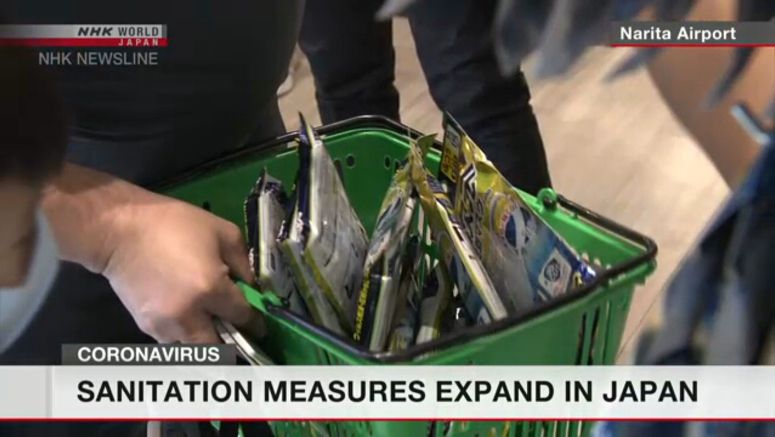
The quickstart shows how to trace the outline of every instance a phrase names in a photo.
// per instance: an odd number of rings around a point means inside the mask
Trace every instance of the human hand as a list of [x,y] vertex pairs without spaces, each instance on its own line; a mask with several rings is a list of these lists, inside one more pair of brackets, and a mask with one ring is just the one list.
[[211,322],[214,316],[238,325],[246,323],[251,319],[253,312],[239,289],[232,280],[231,275],[249,283],[254,282],[243,237],[237,226],[189,204],[152,193],[146,193],[142,199],[135,199],[116,220],[109,240],[110,252],[102,274],[107,277],[120,299],[130,312],[140,329],[160,342],[216,343],[220,340]]

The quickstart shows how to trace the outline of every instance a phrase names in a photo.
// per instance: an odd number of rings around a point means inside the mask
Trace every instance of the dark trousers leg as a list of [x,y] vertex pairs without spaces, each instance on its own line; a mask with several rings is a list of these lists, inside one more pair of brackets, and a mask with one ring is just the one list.
[[[497,68],[491,38],[494,4],[493,0],[423,0],[410,10],[409,15],[420,61],[428,81],[432,96],[440,108],[451,113],[484,149],[488,156],[514,185],[533,193],[551,184],[543,145],[535,116],[530,105],[530,92],[522,73],[509,78],[503,78]],[[392,45],[390,24],[373,22],[374,13],[381,0],[316,0],[307,2],[302,28],[300,45],[309,60],[316,84],[317,99],[322,121],[328,123],[361,114],[381,114],[398,120],[398,95],[393,84],[395,56]]]
[[492,44],[492,28],[495,0],[423,0],[411,8],[408,13],[419,59],[427,79],[432,97],[440,108],[450,113],[484,150],[488,157],[514,185],[532,193],[551,185],[544,148],[536,119],[530,104],[530,91],[522,73],[506,78],[502,77],[497,67]]
[[316,96],[322,121],[328,123],[363,114],[376,114],[399,120],[399,96],[393,83],[395,57],[392,42],[392,23],[378,23],[374,21],[374,15],[382,0],[309,0],[306,4],[300,37],[300,46],[309,61],[316,85]]

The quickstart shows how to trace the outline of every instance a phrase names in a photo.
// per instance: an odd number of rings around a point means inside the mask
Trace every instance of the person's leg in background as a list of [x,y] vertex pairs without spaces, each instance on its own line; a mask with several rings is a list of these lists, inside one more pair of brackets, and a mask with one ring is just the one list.
[[551,185],[544,148],[537,121],[530,103],[530,91],[522,73],[506,78],[501,75],[494,56],[492,36],[495,0],[423,0],[411,7],[408,13],[419,59],[426,76],[432,97],[441,109],[450,113],[482,148],[488,157],[515,186],[532,193]]
[[330,123],[362,114],[376,114],[399,120],[399,96],[394,84],[394,71],[395,57],[392,42],[392,24],[388,22],[375,23],[374,15],[383,0],[309,0],[306,4],[299,45],[309,61],[315,81],[317,100],[322,123]]

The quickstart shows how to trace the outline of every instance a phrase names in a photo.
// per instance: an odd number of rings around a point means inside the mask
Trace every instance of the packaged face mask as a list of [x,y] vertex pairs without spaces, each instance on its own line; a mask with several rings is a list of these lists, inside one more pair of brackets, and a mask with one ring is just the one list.
[[271,291],[278,295],[292,312],[301,315],[306,315],[306,309],[302,298],[293,280],[292,273],[280,251],[277,240],[287,208],[287,199],[280,181],[270,176],[264,168],[255,186],[247,198],[244,206],[246,233],[248,239],[250,263],[262,291]]
[[389,334],[398,301],[397,296],[402,271],[404,250],[409,237],[417,201],[413,194],[414,190],[410,178],[408,166],[404,166],[397,171],[389,187],[380,209],[363,268],[364,280],[358,296],[353,336],[355,341],[375,351],[383,351]]
[[300,172],[306,172],[306,184],[297,186],[298,195],[301,203],[306,205],[305,211],[300,211],[297,223],[301,228],[301,241],[303,245],[303,260],[314,281],[334,310],[342,327],[348,332],[352,332],[357,294],[361,287],[364,262],[368,244],[366,235],[358,217],[349,202],[348,197],[336,168],[322,141],[302,117],[301,122],[299,156],[308,157],[308,166],[300,168]]
[[[453,330],[454,321],[451,304],[453,300],[451,283],[446,275],[445,270],[440,263],[433,263],[428,256],[418,254],[419,263],[414,263],[415,267],[404,272],[403,281],[399,294],[403,304],[399,310],[389,346],[389,351],[397,351],[404,350],[413,345],[427,342],[437,338],[443,333]],[[419,264],[423,263],[427,273],[424,284],[419,284]],[[413,239],[415,245],[419,240]]]
[[299,169],[292,199],[289,205],[288,213],[279,233],[278,242],[282,254],[293,274],[293,279],[302,298],[309,315],[314,322],[341,335],[345,333],[339,318],[328,298],[316,281],[310,267],[304,259],[306,239],[309,231],[306,221],[309,217],[310,205],[309,199],[310,153],[310,147],[299,147]]
[[345,331],[342,327],[336,313],[330,303],[326,298],[325,293],[321,290],[307,267],[303,258],[303,245],[297,240],[298,236],[291,232],[288,238],[280,242],[280,247],[285,258],[294,275],[294,280],[303,299],[305,307],[312,320],[318,324],[332,331],[341,335],[345,335]]
[[457,330],[472,326],[471,318],[468,314],[462,302],[458,298],[454,298],[450,305],[451,309],[451,313],[452,325],[451,330]]
[[507,310],[480,261],[479,257],[467,236],[463,226],[454,214],[454,208],[446,192],[436,178],[432,176],[424,166],[423,159],[425,153],[433,142],[433,137],[422,137],[413,148],[410,157],[410,163],[412,171],[412,179],[418,192],[423,209],[440,252],[440,259],[453,287],[456,287],[469,313],[477,323],[485,323],[506,317]]
[[550,300],[580,285],[590,282],[595,276],[594,270],[578,256],[568,244],[523,201],[519,194],[497,170],[478,147],[447,114],[445,118],[445,133],[458,142],[460,157],[457,161],[462,164],[457,180],[455,199],[455,211],[492,281],[510,312],[530,309],[538,303]]
[[448,122],[449,116],[445,112],[444,127],[444,135],[442,143],[442,150],[439,180],[444,183],[456,184],[462,166],[461,157],[461,149],[463,138],[456,126]]
[[415,344],[418,329],[420,324],[421,288],[417,274],[421,262],[425,262],[420,250],[420,242],[418,236],[412,236],[407,246],[407,255],[404,261],[404,265],[398,290],[398,302],[393,324],[387,347],[387,351],[396,352],[405,350]]
[[444,332],[451,330],[452,321],[448,309],[450,303],[452,299],[452,287],[442,268],[438,264],[430,273],[422,292],[422,298],[420,306],[420,328],[416,340],[416,344],[424,343],[437,338]]
[[398,309],[396,322],[392,329],[387,347],[387,351],[394,352],[403,351],[414,345],[418,324],[419,307],[420,303],[417,298],[419,298],[419,293],[412,292],[413,285],[411,283],[413,279],[411,274],[406,273],[400,286],[408,291],[404,295],[408,298],[403,302],[404,306]]

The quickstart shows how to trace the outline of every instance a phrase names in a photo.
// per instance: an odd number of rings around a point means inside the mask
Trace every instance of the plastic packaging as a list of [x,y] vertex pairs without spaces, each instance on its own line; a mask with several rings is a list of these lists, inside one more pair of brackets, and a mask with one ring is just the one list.
[[447,114],[445,118],[445,134],[451,137],[450,142],[459,142],[457,161],[460,165],[455,192],[455,211],[463,224],[466,232],[500,296],[510,312],[530,309],[538,303],[550,300],[592,280],[595,276],[595,271],[525,203],[513,186],[503,177],[478,147]]
[[405,165],[396,172],[381,205],[364,264],[364,280],[358,297],[353,336],[354,341],[367,346],[371,350],[379,351],[383,350],[391,328],[396,307],[399,303],[397,298],[403,263],[402,258],[405,254],[404,250],[409,237],[417,201],[411,181],[408,166]]
[[454,215],[454,208],[446,191],[435,177],[428,172],[423,162],[423,157],[434,140],[431,135],[419,139],[412,149],[410,160],[413,181],[417,189],[424,212],[428,220],[434,240],[439,245],[442,267],[464,302],[467,310],[476,323],[487,323],[507,316],[507,310],[492,283],[466,233],[462,224]]
[[409,269],[405,269],[401,277],[401,281],[399,285],[399,301],[395,316],[395,319],[389,339],[387,347],[387,351],[396,352],[405,350],[414,345],[419,324],[419,314],[421,302],[420,297],[419,286],[417,283],[417,277]]
[[351,206],[339,174],[323,142],[301,116],[300,153],[309,154],[309,184],[301,188],[308,191],[302,195],[308,198],[308,213],[302,216],[302,222],[305,246],[303,256],[315,281],[334,309],[342,325],[348,332],[352,331],[355,312],[355,300],[362,284],[363,267],[368,243],[365,231],[357,215]]
[[260,289],[266,291],[271,291],[278,295],[290,310],[300,315],[306,315],[307,312],[302,298],[293,279],[291,270],[282,255],[278,246],[277,240],[287,208],[287,198],[280,181],[270,176],[264,168],[254,188],[246,199],[244,206],[246,233],[248,239],[250,264],[258,281]]
[[340,321],[322,289],[318,285],[303,258],[305,243],[305,219],[308,215],[310,206],[308,193],[310,156],[309,148],[299,148],[299,168],[295,187],[287,217],[282,226],[278,237],[280,249],[289,267],[293,273],[293,278],[302,297],[309,314],[314,322],[331,330],[341,335],[345,334]]
[[421,304],[420,305],[420,327],[416,339],[416,344],[424,343],[437,338],[443,333],[452,329],[452,315],[449,310],[452,297],[452,289],[448,278],[439,263],[430,273],[423,288]]

